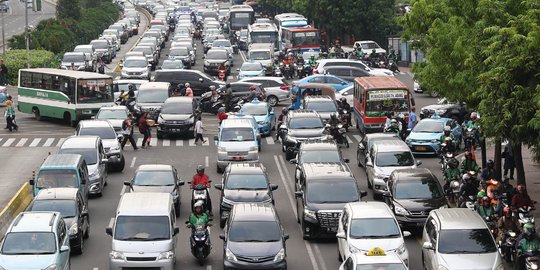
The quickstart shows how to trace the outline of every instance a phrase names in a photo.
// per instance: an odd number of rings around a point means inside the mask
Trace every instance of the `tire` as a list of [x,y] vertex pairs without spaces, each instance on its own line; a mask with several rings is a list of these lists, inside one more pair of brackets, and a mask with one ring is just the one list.
[[439,96],[439,93],[433,91],[429,93],[429,96],[435,98]]
[[285,151],[287,152],[285,152],[286,154],[286,160],[288,161],[294,158],[294,151],[293,153]]
[[114,171],[118,172],[122,172],[125,166],[125,157],[122,155],[120,159],[120,162],[115,166]]
[[90,232],[90,222],[88,217],[87,219],[88,227],[84,235],[84,238],[87,239],[89,238]]
[[223,173],[223,169],[221,169],[218,165],[216,166],[217,170],[216,169],[217,173],[221,173],[219,174]]
[[84,251],[84,238],[82,232],[80,232],[78,237],[79,241],[79,247],[73,249],[73,253],[76,254],[82,254]]
[[358,154],[358,152],[356,156],[357,158],[357,165],[358,167],[362,167],[362,162],[361,164],[360,159]]
[[279,103],[279,99],[276,96],[272,95],[267,97],[267,102],[268,102],[270,106],[274,107]]
[[180,201],[179,200],[176,204],[175,202],[175,213],[177,218],[180,217]]
[[35,120],[40,121],[42,119],[40,113],[40,112],[38,108],[33,108],[32,112],[33,110]]
[[219,224],[220,228],[224,228],[225,226],[226,220],[220,218],[220,223]]

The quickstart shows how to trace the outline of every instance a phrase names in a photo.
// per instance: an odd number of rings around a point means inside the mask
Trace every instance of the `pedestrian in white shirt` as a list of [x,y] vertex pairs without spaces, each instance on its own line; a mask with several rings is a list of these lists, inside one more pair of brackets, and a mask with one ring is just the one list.
[[195,145],[199,140],[199,139],[203,142],[201,143],[206,143],[206,139],[205,141],[202,134],[205,129],[203,125],[202,121],[200,117],[198,117],[194,127],[195,137]]

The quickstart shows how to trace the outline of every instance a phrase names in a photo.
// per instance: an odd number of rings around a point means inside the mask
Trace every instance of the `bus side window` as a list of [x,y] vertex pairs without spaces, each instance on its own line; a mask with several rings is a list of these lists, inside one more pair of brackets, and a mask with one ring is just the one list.
[[20,86],[25,87],[32,87],[32,73],[22,72],[21,73],[20,82]]
[[42,79],[42,74],[34,73],[32,77],[32,88],[42,89],[41,85]]

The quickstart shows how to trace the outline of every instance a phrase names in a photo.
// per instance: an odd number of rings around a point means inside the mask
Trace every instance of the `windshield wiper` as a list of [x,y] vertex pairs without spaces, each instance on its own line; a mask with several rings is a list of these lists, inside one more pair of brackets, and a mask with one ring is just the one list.
[[[444,252],[447,254],[474,254],[483,253],[485,252],[476,251],[472,251],[460,250],[456,250],[458,251]],[[443,253],[442,251],[441,253]]]
[[166,237],[157,237],[153,238],[148,238],[143,241],[156,241],[163,240],[167,240],[170,238]]
[[244,240],[242,241],[238,241],[241,242],[275,242],[280,240]]

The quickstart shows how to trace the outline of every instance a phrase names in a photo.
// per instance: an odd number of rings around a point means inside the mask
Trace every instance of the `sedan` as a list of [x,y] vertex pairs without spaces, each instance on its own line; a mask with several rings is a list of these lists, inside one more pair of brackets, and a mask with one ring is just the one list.
[[290,100],[290,89],[286,81],[284,81],[283,77],[253,77],[251,78],[245,78],[239,81],[244,82],[248,82],[261,84],[264,88],[266,93],[266,99],[268,103],[272,106],[276,106],[279,102],[288,101]]
[[316,74],[317,75],[313,75],[309,76],[297,81],[292,82],[298,85],[302,84],[313,83],[329,84],[330,85],[336,89],[336,91],[339,91],[343,89],[352,85],[353,83],[342,79],[336,76],[332,75]]
[[269,136],[271,132],[275,127],[275,116],[274,109],[266,102],[261,102],[256,99],[251,102],[247,103],[243,105],[240,111],[241,114],[250,115],[254,117],[257,122],[260,133],[265,136]]
[[167,71],[180,70],[185,68],[185,67],[182,60],[164,60],[162,64],[158,69]]
[[261,63],[257,62],[244,62],[242,65],[237,71],[239,71],[238,79],[240,80],[245,78],[254,77],[260,77],[265,75],[265,69]]
[[462,131],[461,126],[456,122],[458,121],[448,118],[429,118],[427,119],[422,119],[413,129],[405,141],[414,154],[437,154],[440,148],[441,143],[440,139],[444,132],[444,128],[448,125],[451,129],[451,134],[454,136],[456,145],[459,146],[462,136]]

